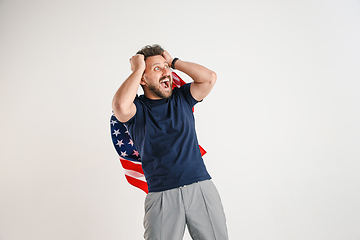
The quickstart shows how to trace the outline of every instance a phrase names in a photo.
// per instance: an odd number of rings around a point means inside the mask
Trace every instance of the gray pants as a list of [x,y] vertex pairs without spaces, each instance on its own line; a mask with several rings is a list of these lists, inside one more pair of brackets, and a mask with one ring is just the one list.
[[228,238],[225,216],[219,194],[211,180],[206,180],[182,187],[161,192],[152,192],[147,195],[145,201],[145,207],[144,226],[145,230],[144,237],[147,240],[179,240],[183,239],[186,224],[193,240],[227,240]]

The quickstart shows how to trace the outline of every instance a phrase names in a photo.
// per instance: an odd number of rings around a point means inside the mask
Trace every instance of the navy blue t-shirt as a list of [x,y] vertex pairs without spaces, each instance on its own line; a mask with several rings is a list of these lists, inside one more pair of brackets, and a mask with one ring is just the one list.
[[197,102],[192,96],[190,92],[190,84],[186,84],[179,88],[175,88],[171,97],[167,99],[152,100],[142,95],[135,98],[134,102],[137,109],[136,114],[125,124],[130,134],[136,148],[140,154],[144,172],[148,185],[149,192],[155,192],[167,190],[211,178],[207,171],[200,153],[198,142],[195,129],[195,123],[192,108]]

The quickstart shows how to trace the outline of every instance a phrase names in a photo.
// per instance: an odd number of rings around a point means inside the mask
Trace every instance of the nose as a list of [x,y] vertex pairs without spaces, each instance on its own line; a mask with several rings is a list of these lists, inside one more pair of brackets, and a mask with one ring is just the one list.
[[165,68],[161,69],[163,70],[162,73],[163,71],[163,75],[169,75],[171,73],[170,68],[163,67]]

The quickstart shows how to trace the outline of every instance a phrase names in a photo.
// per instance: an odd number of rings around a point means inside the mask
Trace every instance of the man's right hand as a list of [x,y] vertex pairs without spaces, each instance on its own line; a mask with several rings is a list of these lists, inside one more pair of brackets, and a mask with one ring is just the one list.
[[145,71],[145,64],[144,55],[140,54],[137,54],[135,55],[130,58],[131,70],[134,72],[138,70]]

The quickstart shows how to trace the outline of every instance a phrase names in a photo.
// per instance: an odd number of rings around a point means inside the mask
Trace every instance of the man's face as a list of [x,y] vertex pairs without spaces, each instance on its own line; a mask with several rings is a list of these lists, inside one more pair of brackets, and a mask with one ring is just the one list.
[[144,75],[143,74],[144,81],[143,85],[148,88],[148,92],[147,97],[154,99],[169,98],[172,93],[172,85],[173,83],[172,76],[169,65],[163,57],[159,55],[155,55],[157,56],[152,56],[147,58],[145,62],[146,64]]

